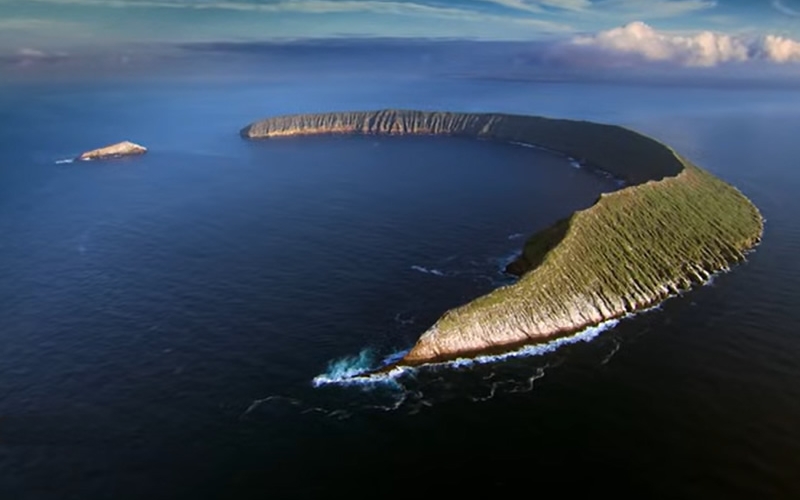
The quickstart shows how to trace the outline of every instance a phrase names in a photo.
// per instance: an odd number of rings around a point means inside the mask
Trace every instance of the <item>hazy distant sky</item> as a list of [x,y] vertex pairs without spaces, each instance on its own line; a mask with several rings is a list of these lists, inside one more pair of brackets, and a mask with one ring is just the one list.
[[[526,74],[597,72],[615,73],[626,68],[634,77],[643,67],[668,75],[677,67],[696,73],[713,71],[716,76],[735,74],[769,79],[778,74],[800,79],[800,0],[154,0],[0,0],[0,75],[31,74],[42,70],[92,74],[102,67],[113,73],[129,67],[169,67],[179,59],[232,62],[246,57],[252,67],[256,53],[262,66],[268,60],[274,74],[304,64],[310,70],[327,65],[332,71],[357,62],[365,69],[383,66],[397,70],[400,58],[409,64],[409,71],[450,71],[493,74]],[[433,49],[427,39],[514,40],[514,45],[484,44]]]
[[657,29],[690,32],[706,30],[731,34],[752,33],[770,33],[800,38],[800,0],[239,0],[0,0],[0,41],[4,48],[107,43],[137,41],[245,41],[269,39],[344,36],[382,36],[447,37],[493,39],[540,39],[605,30],[635,21],[643,21]]

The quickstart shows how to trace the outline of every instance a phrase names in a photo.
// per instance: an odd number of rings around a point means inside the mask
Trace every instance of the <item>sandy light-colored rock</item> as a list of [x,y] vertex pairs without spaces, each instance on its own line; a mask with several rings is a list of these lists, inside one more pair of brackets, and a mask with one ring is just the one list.
[[129,141],[124,141],[119,143],[118,143],[82,153],[78,158],[80,160],[96,160],[110,158],[115,158],[129,156],[141,155],[147,152],[147,148]]

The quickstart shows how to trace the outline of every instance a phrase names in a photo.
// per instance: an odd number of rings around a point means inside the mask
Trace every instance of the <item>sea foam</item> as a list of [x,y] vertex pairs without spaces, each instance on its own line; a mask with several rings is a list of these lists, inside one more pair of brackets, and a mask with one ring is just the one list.
[[[471,358],[458,358],[452,361],[429,363],[412,367],[408,366],[398,366],[387,372],[372,373],[380,368],[401,361],[408,350],[395,352],[383,358],[380,363],[373,349],[365,349],[355,356],[350,356],[331,361],[326,371],[313,379],[312,384],[315,387],[330,385],[371,387],[378,385],[399,385],[397,381],[402,376],[419,370],[443,367],[451,367],[460,368],[501,362],[512,359],[539,356],[553,352],[566,345],[592,341],[604,332],[613,328],[623,320],[662,309],[666,300],[684,295],[687,291],[680,291],[659,303],[635,312],[628,313],[619,318],[611,319],[568,336],[556,338],[546,342],[524,346],[518,349],[498,354],[476,356]],[[703,282],[701,286],[713,286],[715,280],[719,275],[729,272],[731,269],[723,269],[713,273]],[[619,349],[618,343],[602,364],[606,364]],[[431,271],[420,267],[421,272]],[[411,266],[415,269],[420,266]]]
[[445,276],[444,272],[441,271],[436,269],[431,269],[416,265],[411,265],[411,269],[427,274],[431,274],[437,276]]
[[471,366],[502,362],[511,359],[538,356],[554,352],[565,345],[591,341],[607,330],[611,329],[619,323],[620,319],[613,319],[585,329],[572,335],[558,338],[539,344],[524,346],[518,349],[499,354],[481,355],[470,358],[459,358],[450,361],[429,363],[413,367],[405,366],[398,366],[387,372],[381,373],[371,373],[381,367],[395,362],[403,357],[407,351],[394,353],[385,358],[378,365],[373,351],[369,349],[362,350],[357,356],[350,356],[335,360],[330,363],[326,372],[315,377],[311,383],[315,388],[327,385],[362,386],[372,386],[380,384],[397,384],[397,379],[406,374],[427,368],[448,367],[462,368]]

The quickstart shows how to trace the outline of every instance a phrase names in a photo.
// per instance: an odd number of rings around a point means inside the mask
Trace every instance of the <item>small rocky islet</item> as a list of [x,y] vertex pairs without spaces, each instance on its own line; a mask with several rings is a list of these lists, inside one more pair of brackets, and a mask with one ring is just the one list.
[[84,161],[99,160],[142,155],[148,151],[145,147],[129,141],[124,141],[109,145],[96,149],[84,152],[77,157],[77,160]]

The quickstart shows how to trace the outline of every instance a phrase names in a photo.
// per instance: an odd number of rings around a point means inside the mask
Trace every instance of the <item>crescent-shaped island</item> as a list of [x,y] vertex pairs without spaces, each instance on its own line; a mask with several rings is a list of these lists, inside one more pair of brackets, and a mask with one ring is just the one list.
[[279,116],[250,124],[240,134],[249,139],[326,134],[434,135],[463,136],[534,145],[572,157],[624,180],[627,187],[601,195],[596,202],[530,237],[509,270],[520,276],[518,281],[444,313],[396,365],[411,366],[513,350],[524,345],[552,340],[656,305],[667,298],[707,281],[712,275],[744,260],[746,253],[761,241],[764,220],[756,207],[739,190],[693,164],[659,141],[622,127],[588,122],[509,114],[384,110]]

